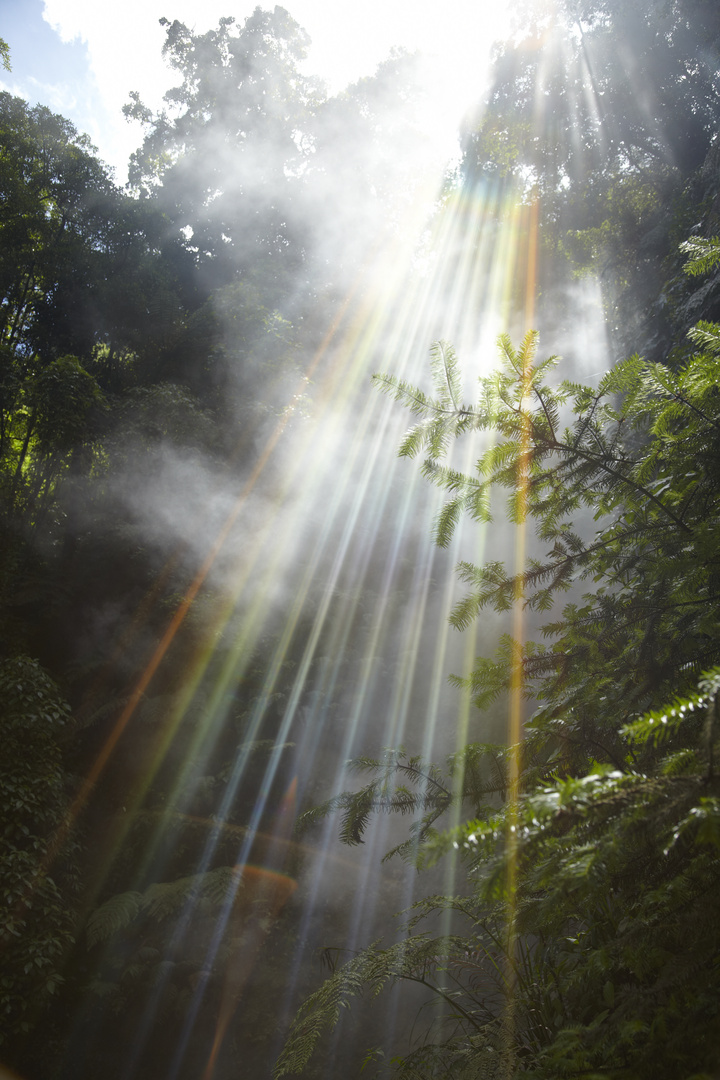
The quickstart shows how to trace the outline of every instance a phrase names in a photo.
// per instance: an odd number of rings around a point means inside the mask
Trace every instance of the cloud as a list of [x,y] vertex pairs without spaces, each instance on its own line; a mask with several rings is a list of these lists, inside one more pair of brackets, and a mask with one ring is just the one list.
[[16,81],[10,82],[5,79],[0,78],[0,92],[5,92],[28,101],[30,96],[22,84]]

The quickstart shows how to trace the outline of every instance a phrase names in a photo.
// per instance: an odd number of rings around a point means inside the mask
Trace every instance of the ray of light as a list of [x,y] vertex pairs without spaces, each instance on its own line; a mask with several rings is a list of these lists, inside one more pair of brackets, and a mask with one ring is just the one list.
[[[281,414],[255,464],[211,545],[208,553],[183,597],[139,679],[131,690],[127,701],[76,794],[62,824],[55,833],[36,876],[38,881],[60,853],[124,732],[206,580],[213,566],[273,453],[293,414],[297,397],[296,393]],[[367,266],[361,270],[325,334],[308,367],[298,392],[310,379],[326,353],[344,318],[355,293],[360,286]],[[121,653],[144,620],[161,588],[182,553],[177,551],[171,555],[164,568],[140,605],[125,634],[115,649],[115,657]],[[90,689],[90,704],[102,686],[105,677],[102,673]],[[191,698],[199,680],[187,685],[185,699]],[[244,444],[242,436],[227,467],[231,466]],[[146,772],[145,789],[150,782],[151,772]],[[88,703],[80,706],[80,712],[86,711]],[[185,711],[181,709],[177,713],[178,721]],[[257,556],[263,548],[256,546]],[[170,734],[165,743],[172,741]]]
[[[341,325],[338,320],[306,374],[318,374],[316,426],[294,440],[272,508],[228,569],[225,600],[216,606],[213,628],[191,662],[181,694],[163,724],[133,795],[139,808],[212,664],[217,642],[230,626],[234,637],[214,675],[203,717],[176,772],[168,806],[180,813],[197,763],[208,762],[228,719],[228,695],[245,675],[262,633],[268,596],[299,548],[296,536],[303,535],[303,564],[289,591],[282,624],[239,747],[228,769],[226,789],[197,861],[198,872],[210,866],[250,767],[249,745],[263,733],[268,709],[310,606],[312,613],[286,703],[248,825],[237,838],[237,866],[248,866],[255,841],[267,834],[263,829],[286,743],[295,741],[295,759],[306,777],[327,766],[324,742],[330,737],[336,762],[351,756],[378,735],[386,746],[410,739],[429,757],[441,746],[462,746],[472,721],[469,693],[461,699],[450,724],[442,699],[450,636],[444,617],[452,605],[454,586],[447,561],[439,594],[431,582],[436,559],[426,533],[434,501],[428,500],[428,521],[417,522],[419,481],[415,471],[390,459],[399,424],[394,407],[366,391],[359,410],[360,389],[380,357],[394,371],[417,380],[431,339],[439,325],[474,353],[486,332],[483,321],[507,319],[522,260],[519,249],[524,225],[515,194],[491,185],[479,185],[473,196],[455,196],[434,237],[438,264],[424,277],[408,269],[407,242],[401,237],[384,251]],[[233,531],[243,527],[242,511],[289,423],[288,409],[274,429],[98,758],[72,809],[73,818],[80,812],[188,613]],[[311,870],[305,877],[300,939],[333,872],[335,823],[330,822],[306,849]],[[377,877],[367,872],[348,911],[348,945],[362,942],[373,920]],[[239,994],[263,942],[226,994],[205,1076],[210,1076]],[[211,970],[232,917],[234,893],[227,897],[204,963]],[[147,1006],[144,1025],[125,1064],[129,1077],[155,1020],[159,992]],[[157,827],[146,848],[141,872],[159,868],[158,855],[169,816],[158,815]],[[357,621],[368,605],[365,589],[382,566],[360,655],[354,656]],[[356,666],[351,696],[339,731],[330,701],[343,692],[344,668]],[[184,1043],[177,1046],[172,1070],[178,1072],[205,990],[199,983],[188,1018]],[[414,713],[413,688],[420,675],[428,675],[429,692],[421,714]],[[286,806],[277,821],[277,859],[287,851],[283,834],[292,811]],[[192,926],[194,906],[191,901],[174,928],[180,942]],[[325,781],[330,792],[340,792],[348,781],[335,763]],[[429,620],[441,624],[428,655],[424,628]],[[299,948],[288,985],[289,997],[303,954]],[[381,669],[384,655],[398,658],[391,673]],[[465,673],[471,670],[474,647],[465,648]],[[310,687],[318,695],[312,707],[302,704]],[[313,513],[319,519],[310,539],[307,518]],[[318,664],[327,640],[332,643],[332,655]],[[320,365],[331,345],[334,363]],[[385,841],[385,828],[378,829],[375,846]],[[371,723],[379,700],[383,715]],[[400,603],[395,593],[402,580],[404,592]],[[464,467],[470,467],[471,449],[467,447]],[[281,865],[258,870],[281,872]]]
[[[523,654],[525,638],[525,599],[522,580],[526,564],[527,535],[526,512],[529,478],[529,457],[531,442],[530,422],[527,418],[522,428],[519,452],[518,491],[521,509],[515,531],[514,573],[517,584],[513,605],[513,653],[511,661],[508,730],[508,742],[511,748],[509,761],[508,810],[506,822],[507,864],[507,934],[505,980],[507,1000],[506,1023],[509,1031],[513,1032],[516,1024],[515,991],[517,976],[518,945],[516,929],[516,896],[518,865],[518,815],[517,808],[520,791],[519,784],[521,765],[520,744],[522,736],[522,718],[524,695]],[[535,311],[538,245],[538,199],[534,198],[527,212],[527,243],[525,273],[525,328],[527,334],[532,329]],[[526,350],[522,375],[522,407],[529,408],[531,395],[530,368],[532,358]]]
[[[284,655],[288,640],[292,635],[292,624],[286,625],[286,631],[284,636],[285,640],[281,643],[281,647],[278,651],[278,659]],[[299,598],[295,605],[296,616],[301,610],[305,590],[301,590]],[[352,535],[352,519],[349,523],[348,536]],[[269,682],[273,683],[273,677],[271,674]],[[331,595],[331,589],[328,589],[328,595]],[[276,662],[275,667],[278,667]]]

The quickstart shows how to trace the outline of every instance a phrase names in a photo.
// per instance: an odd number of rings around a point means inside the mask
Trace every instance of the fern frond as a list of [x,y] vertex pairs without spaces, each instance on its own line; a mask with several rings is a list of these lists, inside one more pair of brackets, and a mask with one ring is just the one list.
[[710,238],[692,237],[680,244],[680,250],[689,257],[684,265],[685,272],[692,276],[700,276],[710,271],[720,262],[720,240],[716,237]]
[[300,835],[313,825],[318,822],[323,820],[345,805],[346,794],[342,793],[327,800],[322,803],[312,807],[299,816],[295,826],[296,832]]
[[452,346],[445,341],[439,340],[432,345],[430,353],[430,365],[435,387],[435,391],[442,402],[456,410],[460,409],[461,385],[460,374],[456,354]]
[[411,384],[394,376],[381,373],[376,373],[371,377],[381,391],[391,396],[397,401],[401,402],[413,412],[420,415],[427,415],[432,409],[433,403],[421,389]]
[[455,934],[432,938],[424,933],[405,938],[388,948],[380,948],[376,941],[333,972],[320,988],[303,1003],[294,1020],[285,1046],[275,1066],[273,1076],[275,1080],[287,1075],[300,1072],[305,1068],[323,1032],[336,1024],[342,1008],[348,1007],[352,999],[364,992],[375,998],[384,988],[400,980],[425,982],[430,972],[443,967],[453,955],[462,955],[465,942]]
[[398,450],[398,456],[412,458],[416,456],[420,451],[425,449],[432,437],[428,431],[428,426],[427,422],[421,422],[408,430],[405,434]]
[[444,548],[450,544],[456,528],[466,507],[467,496],[461,496],[446,503],[437,516],[434,525],[435,542],[439,547]]
[[688,331],[688,337],[698,346],[712,356],[716,356],[720,354],[720,324],[701,321]]
[[143,894],[132,891],[114,895],[93,912],[88,919],[86,930],[87,946],[90,948],[130,925],[137,917],[143,906]]
[[144,893],[128,892],[115,895],[93,912],[88,920],[86,931],[88,948],[124,929],[142,916],[158,921],[162,921],[175,915],[187,906],[204,902],[214,907],[233,902],[237,891],[243,887],[243,877],[241,868],[224,866],[204,873],[188,876],[169,882],[153,883]]

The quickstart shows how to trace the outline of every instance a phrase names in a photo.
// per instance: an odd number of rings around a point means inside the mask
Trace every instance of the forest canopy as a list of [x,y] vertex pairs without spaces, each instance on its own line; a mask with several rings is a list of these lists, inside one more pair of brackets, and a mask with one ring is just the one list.
[[[720,871],[718,549],[720,450],[720,10],[712,0],[566,0],[551,4],[517,0],[513,35],[495,49],[489,90],[462,121],[459,158],[437,177],[423,218],[426,95],[416,58],[397,50],[370,76],[332,96],[303,67],[309,37],[280,6],[203,31],[162,19],[171,86],[157,111],[132,94],[124,113],[142,129],[126,189],[119,188],[85,136],[49,109],[0,92],[0,890],[8,917],[0,931],[0,1061],[26,1080],[224,1080],[244,1070],[260,1076],[514,1077],[711,1080],[720,1061],[717,902]],[[454,677],[445,619],[446,610],[468,661]],[[412,416],[396,463],[392,460],[401,404]],[[384,864],[364,855],[388,825]],[[483,360],[489,326],[501,330],[491,364]],[[444,551],[459,561],[456,598]],[[434,545],[421,522],[435,504]],[[390,915],[410,903],[395,931]]]

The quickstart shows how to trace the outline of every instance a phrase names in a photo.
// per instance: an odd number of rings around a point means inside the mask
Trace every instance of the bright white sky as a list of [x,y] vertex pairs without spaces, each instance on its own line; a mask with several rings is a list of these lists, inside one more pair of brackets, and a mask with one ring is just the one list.
[[[118,182],[125,182],[128,155],[140,144],[140,128],[127,124],[120,112],[130,90],[138,90],[144,103],[157,108],[164,92],[177,81],[160,58],[164,35],[159,18],[178,19],[201,32],[217,25],[219,17],[233,15],[239,23],[257,6],[256,0],[124,0],[120,5],[88,0],[0,0],[0,36],[10,44],[13,72],[0,71],[0,88],[51,108],[88,133],[104,160],[115,167]],[[488,52],[492,40],[503,32],[508,0],[286,0],[284,5],[313,40],[306,67],[307,73],[321,76],[332,93],[374,70],[394,46],[420,51],[433,59],[437,82],[436,99],[450,131],[463,108],[482,93]],[[272,8],[273,0],[260,5]]]

